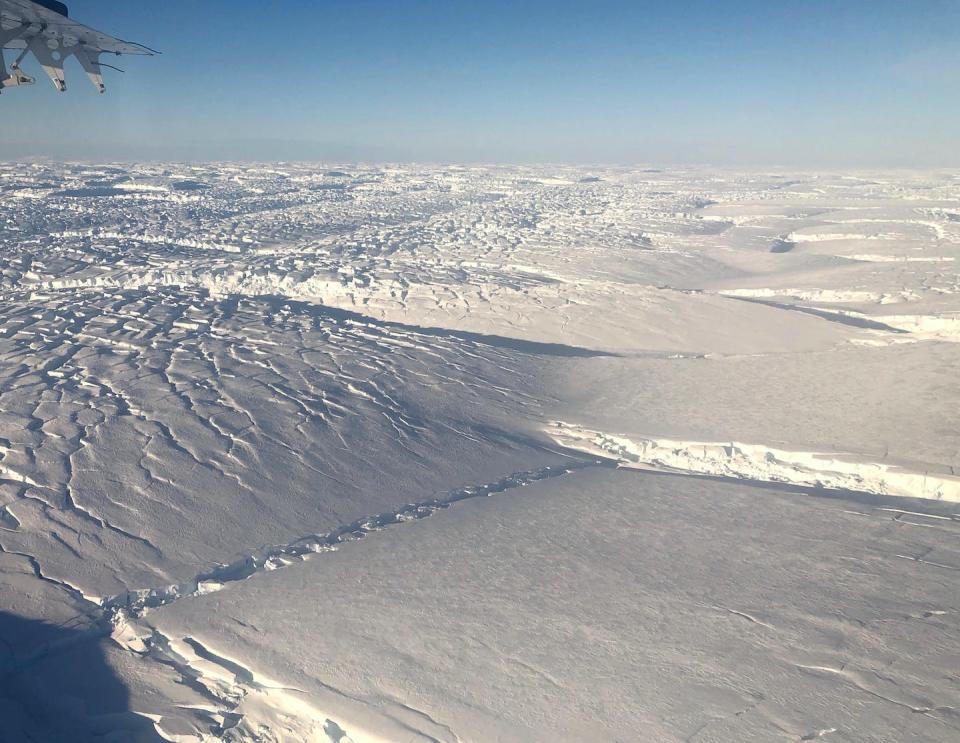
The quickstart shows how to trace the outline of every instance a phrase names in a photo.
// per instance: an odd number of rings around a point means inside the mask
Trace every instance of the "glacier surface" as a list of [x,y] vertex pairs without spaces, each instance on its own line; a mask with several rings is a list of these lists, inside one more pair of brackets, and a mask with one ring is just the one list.
[[960,425],[960,175],[950,172],[799,173],[609,167],[106,163],[0,163],[0,741],[478,741],[954,741],[960,734]]

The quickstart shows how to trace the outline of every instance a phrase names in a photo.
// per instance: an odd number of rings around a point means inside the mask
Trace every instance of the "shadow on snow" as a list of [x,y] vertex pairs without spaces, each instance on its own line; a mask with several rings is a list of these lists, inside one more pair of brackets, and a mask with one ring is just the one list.
[[130,708],[130,697],[126,686],[107,662],[102,641],[104,629],[87,621],[57,625],[0,612],[0,743],[82,743],[105,740],[150,743],[162,740],[148,719],[134,713]]

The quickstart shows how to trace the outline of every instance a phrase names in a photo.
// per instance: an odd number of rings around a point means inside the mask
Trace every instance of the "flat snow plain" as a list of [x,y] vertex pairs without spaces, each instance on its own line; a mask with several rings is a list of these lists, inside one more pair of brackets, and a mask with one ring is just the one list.
[[29,163],[0,165],[0,741],[393,741],[953,741],[960,737],[960,220],[960,175],[951,172],[789,173],[554,167],[400,167],[232,164],[131,166]]

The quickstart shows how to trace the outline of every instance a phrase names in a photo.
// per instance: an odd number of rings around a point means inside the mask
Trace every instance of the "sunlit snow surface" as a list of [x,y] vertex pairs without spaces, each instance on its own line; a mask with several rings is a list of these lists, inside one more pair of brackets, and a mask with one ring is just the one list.
[[960,175],[948,172],[795,174],[632,169],[209,165],[97,166],[38,163],[0,165],[0,741],[354,741],[954,741],[960,732]]

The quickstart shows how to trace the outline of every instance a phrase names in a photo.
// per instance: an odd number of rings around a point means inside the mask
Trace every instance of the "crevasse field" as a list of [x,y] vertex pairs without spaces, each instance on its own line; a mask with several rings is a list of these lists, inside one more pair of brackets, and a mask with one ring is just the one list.
[[953,172],[810,173],[545,167],[92,166],[33,163],[0,168],[0,741],[309,741],[355,743],[906,741],[958,741],[960,733],[960,175]]

